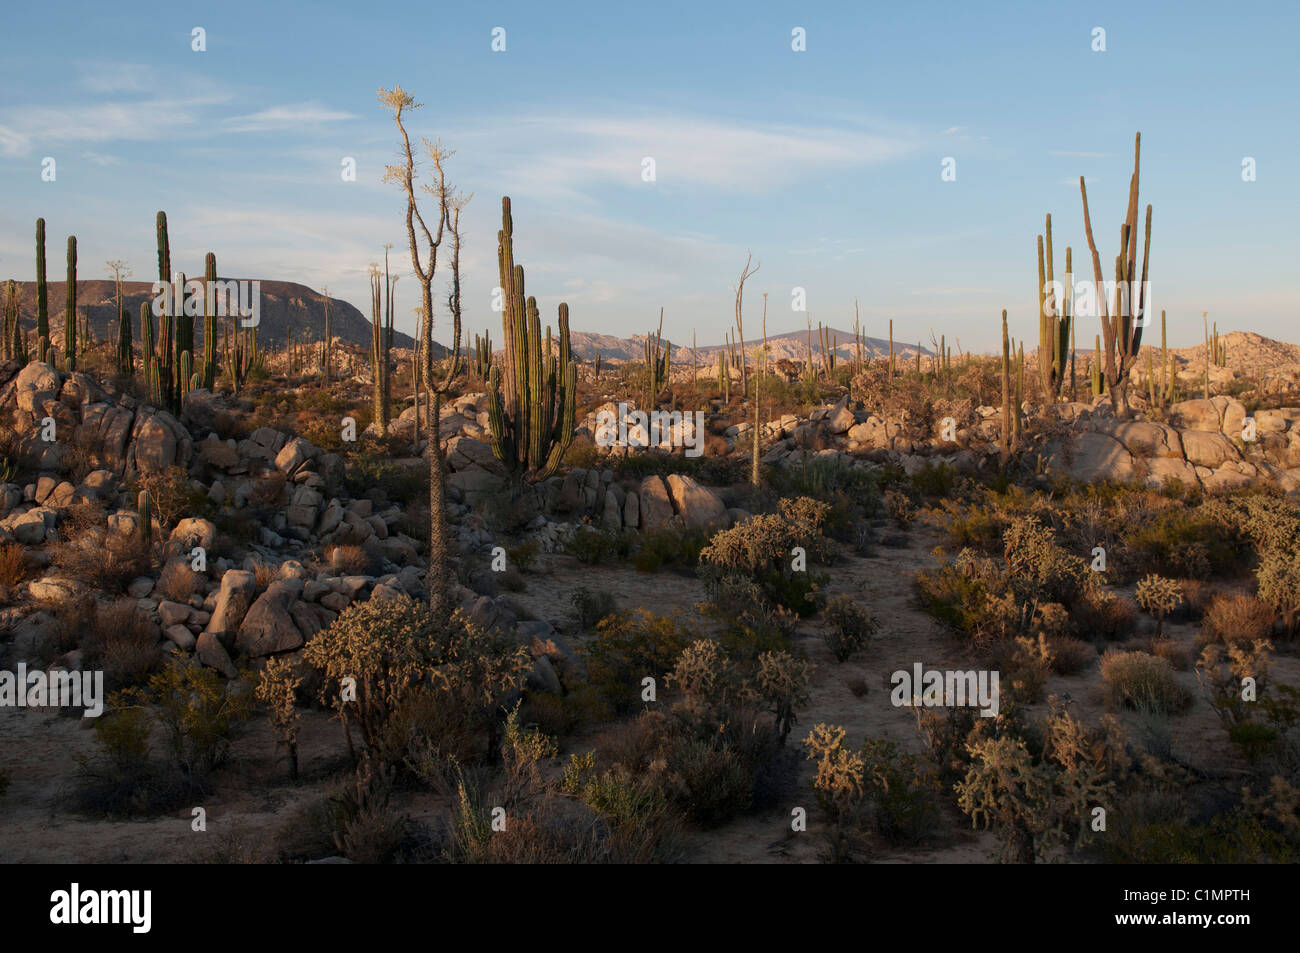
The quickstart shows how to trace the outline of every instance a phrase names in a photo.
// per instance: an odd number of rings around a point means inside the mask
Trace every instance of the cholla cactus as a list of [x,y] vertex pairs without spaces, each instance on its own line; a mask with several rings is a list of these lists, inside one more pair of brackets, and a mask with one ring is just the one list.
[[298,752],[299,717],[295,702],[296,695],[301,679],[292,662],[280,657],[269,658],[256,688],[256,698],[268,705],[269,718],[277,736],[278,743],[287,749],[289,761],[289,778],[296,782],[299,773]]
[[1260,600],[1280,614],[1282,622],[1287,631],[1293,633],[1297,631],[1297,624],[1300,620],[1300,558],[1291,550],[1280,547],[1270,547],[1262,553],[1256,575]]
[[1150,574],[1138,582],[1135,592],[1135,597],[1141,607],[1157,619],[1156,637],[1162,633],[1164,615],[1178,607],[1184,601],[1181,587],[1176,581],[1156,574]]
[[766,705],[775,717],[775,727],[781,744],[784,744],[793,725],[797,721],[794,709],[808,705],[809,698],[808,688],[815,667],[803,659],[797,658],[787,651],[772,651],[761,653],[757,658],[757,667],[747,688],[748,692]]
[[716,642],[710,639],[702,639],[694,642],[683,650],[674,668],[666,677],[665,684],[679,690],[686,696],[687,707],[700,709],[719,702],[726,692],[731,670],[726,654]]

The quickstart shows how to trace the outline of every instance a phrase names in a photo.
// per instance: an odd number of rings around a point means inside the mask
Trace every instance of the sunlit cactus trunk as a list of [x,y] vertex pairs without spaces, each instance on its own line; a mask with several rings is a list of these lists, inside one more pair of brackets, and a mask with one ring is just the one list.
[[571,442],[576,425],[576,366],[572,359],[567,303],[560,303],[558,311],[559,336],[558,354],[552,354],[548,339],[545,365],[540,320],[535,299],[524,295],[524,270],[513,262],[513,229],[509,197],[502,197],[502,227],[498,235],[499,275],[503,292],[503,330],[506,343],[502,366],[492,365],[489,382],[489,422],[493,452],[515,476],[531,481],[543,480],[555,473]]
[[75,371],[77,367],[77,291],[76,287],[77,241],[75,236],[69,236],[67,246],[67,259],[66,298],[64,328],[64,362],[67,371]]
[[215,285],[217,278],[217,267],[215,254],[209,251],[205,258],[204,323],[204,359],[202,373],[202,388],[212,391],[215,385],[217,366],[216,314]]

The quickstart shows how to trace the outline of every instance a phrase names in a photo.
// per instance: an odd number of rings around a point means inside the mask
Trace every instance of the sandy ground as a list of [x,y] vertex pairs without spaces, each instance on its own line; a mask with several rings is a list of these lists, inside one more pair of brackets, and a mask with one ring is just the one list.
[[[215,778],[217,794],[200,803],[207,813],[207,832],[192,831],[190,807],[162,817],[126,822],[87,819],[70,811],[69,798],[81,758],[92,756],[96,747],[89,720],[62,716],[50,710],[0,708],[0,755],[12,781],[0,803],[0,862],[187,862],[211,857],[222,843],[235,839],[258,850],[269,844],[297,806],[321,794],[345,757],[339,726],[322,713],[304,713],[300,755],[303,780],[293,785],[285,779],[285,764],[264,719],[257,719],[232,748],[231,759]],[[906,547],[878,549],[872,557],[851,557],[831,570],[830,592],[848,592],[871,608],[883,627],[864,656],[838,665],[821,639],[820,623],[804,623],[796,642],[817,666],[809,708],[801,712],[789,743],[795,747],[819,721],[843,726],[854,745],[867,737],[886,737],[909,751],[921,751],[912,711],[889,704],[889,674],[919,661],[927,668],[972,668],[971,653],[912,605],[912,575],[935,562],[930,552],[937,539],[918,527]],[[720,828],[691,834],[694,861],[724,863],[818,863],[823,850],[810,783],[813,765],[801,758],[798,776],[778,807],[752,813]],[[556,557],[529,577],[526,591],[509,595],[524,609],[570,632],[570,596],[580,586],[613,592],[621,608],[643,606],[661,614],[679,610],[690,614],[705,595],[696,580],[669,572],[646,574],[631,569],[579,566],[567,557]],[[1187,764],[1234,765],[1235,757],[1190,668],[1178,676],[1197,697],[1191,712],[1169,721],[1173,752]],[[869,859],[882,863],[978,863],[992,860],[996,841],[954,811],[944,816],[933,847],[881,851]],[[1075,677],[1052,677],[1046,692],[1070,698],[1077,712],[1089,722],[1107,710],[1096,664]],[[1278,656],[1273,678],[1300,685],[1300,663],[1293,654]],[[421,796],[400,805],[419,821],[442,807],[437,799]],[[808,807],[809,832],[790,833],[790,808]],[[1195,625],[1170,626],[1170,634],[1192,647]],[[585,750],[580,736],[567,742],[564,752]],[[868,692],[858,698],[849,687],[862,679]],[[1121,721],[1136,730],[1131,716],[1121,713]]]

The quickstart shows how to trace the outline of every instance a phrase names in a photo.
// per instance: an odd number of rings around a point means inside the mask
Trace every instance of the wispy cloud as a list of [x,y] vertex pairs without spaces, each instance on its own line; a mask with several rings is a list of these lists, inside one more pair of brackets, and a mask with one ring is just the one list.
[[[821,172],[888,162],[915,151],[916,143],[900,137],[814,125],[750,123],[686,115],[654,115],[631,118],[563,116],[507,118],[456,134],[458,145],[481,155],[499,156],[496,175],[518,190],[559,198],[576,196],[590,183],[646,188],[692,186],[752,192],[786,185]],[[645,182],[642,175],[646,158],[654,161],[655,182]]]
[[155,69],[147,64],[100,62],[83,64],[79,67],[81,85],[89,91],[99,93],[142,92],[152,92],[158,88]]
[[357,115],[328,108],[317,102],[277,105],[251,114],[229,117],[223,121],[223,127],[229,132],[258,132],[275,131],[356,119]]
[[36,148],[49,149],[74,143],[99,143],[113,141],[154,141],[174,138],[178,132],[199,128],[203,108],[226,101],[228,97],[221,93],[190,98],[155,98],[132,103],[112,102],[67,106],[21,107],[0,112],[0,154],[11,157],[26,155]]

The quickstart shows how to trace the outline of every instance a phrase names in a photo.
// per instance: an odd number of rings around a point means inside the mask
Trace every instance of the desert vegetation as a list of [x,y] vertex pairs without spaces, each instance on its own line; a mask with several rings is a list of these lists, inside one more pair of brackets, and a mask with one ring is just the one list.
[[[35,223],[36,282],[4,286],[0,363],[0,614],[6,664],[102,678],[102,708],[88,733],[56,732],[76,770],[32,781],[37,749],[0,753],[0,798],[34,816],[47,794],[68,829],[106,819],[148,825],[219,798],[234,804],[220,852],[145,836],[140,859],[279,862],[576,863],[939,859],[1148,863],[1294,862],[1300,847],[1300,555],[1300,412],[1293,389],[1250,365],[1263,339],[1206,325],[1204,345],[1180,351],[1143,340],[1153,209],[1139,209],[1139,135],[1112,283],[1139,291],[1101,299],[1096,349],[1075,347],[1087,309],[1060,286],[1051,215],[1038,239],[1039,334],[1036,343],[1011,336],[1022,316],[990,315],[1000,354],[955,353],[942,332],[926,346],[823,326],[778,341],[751,294],[761,272],[750,254],[735,285],[733,324],[718,347],[674,347],[659,328],[629,344],[633,359],[583,355],[580,314],[558,301],[553,334],[514,254],[530,210],[502,196],[497,246],[502,349],[487,334],[462,342],[462,213],[471,199],[448,181],[453,152],[439,140],[411,143],[420,104],[402,87],[378,91],[399,151],[384,180],[401,195],[405,244],[422,300],[410,348],[395,336],[396,254],[371,265],[371,317],[350,337],[337,335],[344,309],[325,294],[321,322],[273,337],[228,300],[213,251],[203,257],[203,281],[188,283],[171,256],[174,220],[155,215],[160,299],[135,303],[125,261],[112,260],[111,313],[91,316],[79,292],[77,241],[68,237],[62,336],[52,333],[44,219]],[[1098,287],[1106,282],[1083,179],[1079,181],[1088,255]],[[16,737],[37,738],[23,711],[5,708]],[[967,674],[990,698],[944,694]],[[897,686],[936,667],[948,687]],[[93,838],[68,850],[99,860]]]

